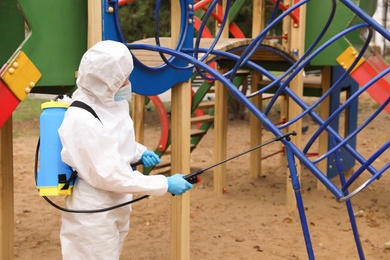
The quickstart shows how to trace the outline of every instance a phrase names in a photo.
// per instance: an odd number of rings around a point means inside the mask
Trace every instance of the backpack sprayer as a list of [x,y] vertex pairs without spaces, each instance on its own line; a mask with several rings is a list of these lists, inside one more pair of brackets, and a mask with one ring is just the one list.
[[60,152],[61,154],[62,145],[59,137],[58,130],[64,118],[65,112],[69,106],[67,102],[51,101],[50,102],[46,102],[41,105],[42,111],[40,118],[40,137],[38,141],[36,155],[36,163],[37,161],[39,147],[43,147],[40,150],[40,170],[37,172],[37,165],[35,165],[35,171],[36,187],[38,188],[40,196],[49,196],[70,195],[73,187],[73,181],[67,182],[70,178],[73,171],[70,166],[62,162]]
[[[87,110],[96,118],[101,121],[93,109],[83,102],[78,101],[74,101],[69,105],[67,102],[55,101],[62,96],[58,96],[53,101],[46,102],[41,105],[42,112],[40,116],[40,135],[37,146],[36,153],[35,178],[36,182],[36,186],[39,191],[39,196],[53,196],[70,195],[72,191],[75,178],[78,173],[62,161],[61,156],[62,144],[58,132],[58,130],[62,123],[65,113],[69,106],[75,106]],[[37,172],[37,165],[39,148],[40,150],[40,170]]]
[[[62,145],[59,137],[58,130],[63,120],[66,109],[70,106],[66,102],[51,101],[42,104],[42,113],[40,119],[40,126],[41,132],[37,147],[36,154],[35,173],[36,185],[39,190],[41,196],[52,206],[62,211],[72,213],[95,213],[109,211],[141,200],[149,197],[151,195],[145,195],[130,201],[106,208],[94,210],[74,210],[61,207],[51,201],[47,196],[70,195],[72,190],[75,177],[77,172],[73,171],[70,166],[61,161],[61,155]],[[193,185],[200,181],[199,175],[210,169],[267,145],[285,138],[289,142],[291,139],[291,135],[295,136],[296,132],[293,131],[277,137],[265,143],[263,143],[243,152],[205,168],[196,171],[182,177]],[[76,106],[87,110],[100,120],[94,111],[90,107],[83,103],[76,104],[74,101],[71,106]],[[40,165],[41,169],[37,172],[38,153],[41,145]],[[143,163],[139,162],[131,166],[133,167]]]

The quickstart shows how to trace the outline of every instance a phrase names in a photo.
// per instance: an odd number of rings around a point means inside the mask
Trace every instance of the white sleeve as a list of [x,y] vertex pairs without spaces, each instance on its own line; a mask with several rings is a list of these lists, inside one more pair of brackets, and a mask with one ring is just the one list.
[[143,145],[141,144],[136,142],[136,148],[135,159],[131,161],[131,163],[135,163],[141,160],[142,154],[148,149]]
[[[63,147],[61,154],[63,161],[72,167],[78,172],[78,176],[95,188],[110,191],[128,193],[136,193],[160,196],[166,193],[168,186],[166,177],[162,175],[154,175],[148,176],[144,175],[138,171],[133,171],[128,163],[124,161],[121,155],[118,151],[118,142],[107,131],[98,120],[90,120],[86,117],[81,116],[81,112],[79,116],[66,118],[59,130],[60,137]],[[141,147],[141,151],[146,148]]]

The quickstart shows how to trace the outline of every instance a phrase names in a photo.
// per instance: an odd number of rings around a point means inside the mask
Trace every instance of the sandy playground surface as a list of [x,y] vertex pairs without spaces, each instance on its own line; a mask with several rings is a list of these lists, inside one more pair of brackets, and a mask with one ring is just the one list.
[[[281,155],[274,156],[264,161],[262,177],[255,179],[249,177],[249,154],[227,163],[228,188],[224,195],[216,195],[213,191],[213,179],[211,170],[204,173],[201,182],[191,191],[190,220],[190,255],[192,260],[219,259],[233,260],[240,259],[307,259],[306,249],[297,210],[285,208],[286,165],[281,162]],[[32,259],[49,260],[62,258],[59,239],[60,219],[61,212],[48,204],[38,196],[33,177],[35,146],[37,142],[37,136],[14,137],[15,259],[27,260]],[[345,205],[337,202],[330,192],[317,190],[317,179],[304,168],[301,177],[302,193],[316,259],[358,259],[357,253]],[[124,246],[121,259],[170,259],[170,206],[171,196],[168,194],[162,197],[155,197],[133,204],[133,212],[131,218],[131,229]],[[352,199],[361,241],[367,259],[390,259],[390,249],[386,249],[385,243],[390,241],[390,177],[387,171],[382,178],[371,185]],[[358,139],[357,144],[362,154],[368,154],[375,150],[389,138],[390,115],[382,113]],[[228,157],[249,149],[249,122],[245,120],[236,120],[228,122]],[[191,155],[191,171],[213,165],[213,129],[211,129]],[[154,150],[159,138],[159,125],[147,125],[146,138],[148,147]],[[359,118],[363,117],[372,110],[373,102],[368,97],[359,113]],[[311,120],[304,120],[303,125],[309,126],[309,130],[302,136],[306,140],[317,127]],[[381,159],[374,162],[375,167],[381,167],[390,161],[390,151],[387,151]],[[264,155],[280,149],[280,143],[264,147]],[[369,174],[363,174],[352,187],[356,187],[368,178]],[[264,133],[264,142],[273,138],[269,133]],[[31,126],[14,125],[15,128]]]

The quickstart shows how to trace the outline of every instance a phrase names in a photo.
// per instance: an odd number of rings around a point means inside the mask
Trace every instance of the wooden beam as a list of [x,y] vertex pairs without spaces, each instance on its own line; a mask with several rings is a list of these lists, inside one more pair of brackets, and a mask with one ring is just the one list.
[[13,146],[12,123],[12,114],[0,130],[0,259],[14,259],[14,202],[13,185],[14,187],[13,178]]
[[[345,109],[344,124],[344,138],[348,136],[351,130],[350,128],[351,126],[349,123],[350,115],[352,111],[350,106],[349,106]],[[347,179],[353,174],[353,170],[354,166],[350,167],[352,168],[346,169],[345,168],[344,173]],[[349,88],[347,88],[346,93],[346,100],[348,100],[351,96],[352,86]],[[329,104],[329,108],[330,110],[330,106]],[[338,94],[341,95],[341,93]]]
[[[171,141],[172,145],[171,162],[171,174],[182,173],[186,174],[190,173],[190,121],[191,109],[189,100],[191,100],[191,86],[189,81],[185,83],[179,83],[172,88],[171,117]],[[180,196],[176,196],[172,197],[171,206],[171,259],[178,260],[185,260],[190,259],[190,232],[189,228],[190,224],[190,192],[187,192]]]
[[[233,53],[239,56],[243,54],[243,49],[238,47],[246,46],[250,45],[254,39],[248,38],[222,38],[216,44],[214,50],[229,51],[233,49],[238,49],[231,53]],[[163,62],[158,52],[152,52],[148,50],[132,50],[135,56],[143,63],[148,66],[160,66]],[[259,61],[266,62],[276,62],[285,63],[286,59],[282,57],[277,53],[268,50],[258,49],[252,55],[250,60],[255,62]],[[290,58],[295,59],[296,57],[290,50],[277,43],[267,40],[262,41],[262,45],[269,47],[278,51],[278,52],[282,52]],[[209,48],[215,39],[213,38],[202,38],[200,45],[201,48]],[[172,38],[166,37],[160,37],[160,42],[161,46],[166,47],[176,47],[171,45]],[[147,38],[134,42],[141,44],[155,44],[155,38]],[[208,55],[204,62],[209,61],[215,57],[215,55]]]
[[[325,66],[322,71],[321,83],[322,93],[325,93],[330,88],[331,82],[331,66]],[[323,131],[319,137],[319,143],[318,150],[319,156],[325,154],[328,150],[328,142],[329,136],[327,131]],[[330,110],[330,98],[329,96],[321,102],[320,107],[320,117],[324,120],[328,119]],[[326,176],[327,172],[328,158],[326,158],[318,163],[318,167]],[[327,189],[318,179],[317,184],[317,189],[325,191]]]
[[[223,29],[221,36],[221,40],[223,38],[229,38],[229,27],[228,20],[229,22],[229,17],[227,17],[227,20],[224,28]],[[221,12],[222,12],[221,15],[222,18],[224,14],[222,13],[225,11],[227,4],[227,0],[222,0],[222,3],[220,8],[217,7],[216,9],[216,13],[219,14]],[[221,24],[217,22],[216,25],[216,35],[218,32],[221,28]]]
[[[133,121],[135,132],[136,141],[139,143],[143,144],[144,142],[144,126],[145,104],[145,96],[140,95],[133,93],[131,105],[131,116]],[[138,167],[137,165],[137,170],[141,171],[142,173],[143,167],[144,166],[140,165]]]
[[[215,102],[214,125],[214,162],[217,163],[227,158],[227,110],[228,90],[221,82],[217,81],[215,83]],[[223,194],[226,190],[227,183],[226,178],[226,164],[222,164],[214,168],[214,192],[218,194]],[[217,70],[222,74],[227,70]]]
[[140,95],[133,93],[131,104],[131,116],[134,123],[134,127],[135,131],[136,139],[137,142],[142,143],[144,142],[144,125],[145,105],[145,96]]
[[[250,117],[250,127],[251,143],[251,147],[254,147],[262,143],[262,124],[260,120],[255,116],[251,112]],[[250,177],[258,178],[261,174],[261,165],[262,149],[257,149],[250,153]],[[252,74],[251,88],[252,92],[259,90],[259,86],[258,82],[261,77],[260,73],[256,71],[253,71]],[[254,105],[261,110],[262,106],[262,94],[253,97],[251,100]]]
[[[291,48],[291,39],[292,27],[292,23],[291,19],[285,18],[282,22],[282,31],[283,35],[287,35],[288,37],[287,39],[283,39],[282,42],[282,46],[290,50]],[[291,6],[292,2],[293,4],[292,0],[287,0],[282,2],[284,2],[284,4]]]
[[265,8],[264,7],[264,0],[253,0],[252,20],[252,38],[255,38],[262,30],[263,32],[265,22],[264,19],[265,18],[264,13]]
[[[227,112],[228,90],[221,82],[217,81],[215,83],[215,97],[214,130],[215,141],[214,144],[214,162],[217,163],[225,159],[227,155]],[[226,178],[226,164],[222,164],[214,168],[214,192],[218,194],[223,194],[226,190],[227,183]],[[221,39],[229,38],[229,26],[230,25],[226,24],[221,35]],[[222,0],[222,7],[216,10],[217,13],[222,12],[226,9],[227,2],[226,0]],[[217,71],[222,74],[227,71],[218,66]],[[220,28],[219,23],[216,26],[216,33]],[[223,12],[221,15],[223,16]]]
[[[264,28],[264,0],[253,0],[252,21],[252,38],[255,38]],[[260,120],[251,113],[250,116],[250,136],[251,147],[254,147],[262,143],[262,124]],[[254,178],[258,178],[261,174],[261,165],[262,149],[258,149],[250,153],[250,176]],[[259,90],[259,82],[261,78],[261,74],[256,71],[252,71],[251,90],[253,92]],[[259,109],[262,110],[262,94],[257,95],[251,99],[252,103]]]
[[[304,41],[305,37],[305,29],[306,5],[300,6],[300,21],[299,26],[291,25],[291,29],[290,46],[292,52],[296,52],[299,57],[304,53],[305,49]],[[286,185],[286,206],[289,208],[295,208],[296,204],[295,193],[292,187],[290,175],[290,172],[287,168]],[[298,134],[290,139],[299,149],[301,148],[302,128],[302,120],[298,120],[296,123],[288,127],[288,131],[294,131]],[[296,75],[296,76],[291,82],[290,86],[291,90],[295,92],[299,97],[303,97],[303,71],[302,71]],[[290,98],[288,98],[288,121],[294,118],[302,112],[302,109]],[[297,171],[299,175],[298,177],[300,180],[301,174],[301,165],[297,162]],[[290,1],[290,5],[294,5],[294,1]]]
[[102,1],[90,0],[88,0],[88,29],[87,38],[88,48],[92,47],[93,45],[102,40]]
[[[177,83],[171,91],[171,174],[180,173],[186,174],[190,173],[190,132],[191,124],[190,120],[191,116],[191,82]],[[170,259],[175,260],[190,260],[190,192],[187,192],[180,196],[171,197],[171,255]],[[180,20],[180,5],[179,1],[172,1],[171,6],[171,47],[175,48],[179,34],[180,24],[176,22]]]

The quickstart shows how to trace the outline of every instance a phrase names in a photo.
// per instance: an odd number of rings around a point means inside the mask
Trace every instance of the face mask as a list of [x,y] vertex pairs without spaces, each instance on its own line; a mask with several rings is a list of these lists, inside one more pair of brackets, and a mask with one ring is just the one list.
[[127,100],[130,101],[132,93],[131,84],[129,84],[119,89],[117,93],[114,95],[114,99],[116,102],[121,101]]

